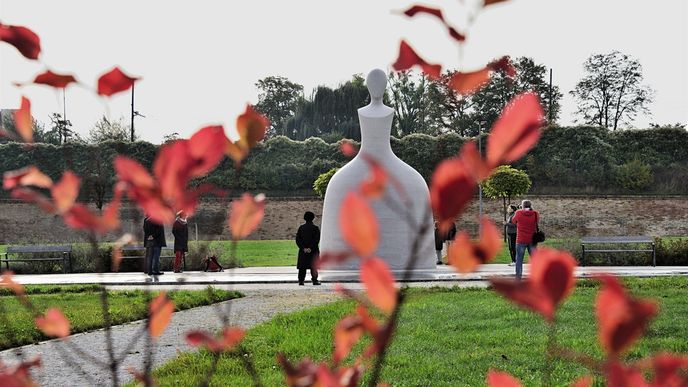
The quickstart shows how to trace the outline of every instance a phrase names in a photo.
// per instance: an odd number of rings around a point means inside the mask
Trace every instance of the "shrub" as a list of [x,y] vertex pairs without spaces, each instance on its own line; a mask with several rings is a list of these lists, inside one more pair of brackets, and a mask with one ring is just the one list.
[[688,238],[655,238],[657,265],[676,266],[688,266]]
[[618,167],[616,173],[616,179],[619,185],[625,189],[635,191],[643,190],[649,187],[653,180],[650,166],[637,159],[635,159]]
[[324,198],[326,191],[328,185],[332,177],[340,168],[333,168],[328,171],[322,174],[317,178],[313,184],[313,190],[320,198]]

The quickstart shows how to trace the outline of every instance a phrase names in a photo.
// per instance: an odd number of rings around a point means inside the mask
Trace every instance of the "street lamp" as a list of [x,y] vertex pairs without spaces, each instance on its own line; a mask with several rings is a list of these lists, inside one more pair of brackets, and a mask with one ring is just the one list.
[[131,92],[132,90],[131,111],[131,142],[134,142],[135,138],[134,119],[135,116],[137,116],[145,118],[145,116],[141,114],[137,111],[135,111],[134,106],[134,83],[132,83]]

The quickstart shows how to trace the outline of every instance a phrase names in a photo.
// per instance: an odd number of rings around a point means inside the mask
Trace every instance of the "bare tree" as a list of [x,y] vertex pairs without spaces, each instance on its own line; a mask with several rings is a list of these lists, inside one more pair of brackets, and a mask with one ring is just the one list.
[[642,67],[639,61],[618,51],[613,51],[607,54],[594,54],[584,62],[584,68],[587,74],[583,78],[570,93],[578,100],[578,107],[577,114],[582,117],[583,123],[596,125],[615,130],[622,124],[630,124],[638,114],[649,114],[648,104],[652,102],[654,92],[649,86],[642,84],[643,80]]

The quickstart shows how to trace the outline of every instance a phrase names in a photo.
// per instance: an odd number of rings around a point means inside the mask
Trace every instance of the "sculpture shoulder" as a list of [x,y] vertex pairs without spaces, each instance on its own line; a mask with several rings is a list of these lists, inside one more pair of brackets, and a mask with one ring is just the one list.
[[368,105],[358,109],[359,116],[367,118],[386,118],[394,114],[394,109],[390,107],[383,105]]

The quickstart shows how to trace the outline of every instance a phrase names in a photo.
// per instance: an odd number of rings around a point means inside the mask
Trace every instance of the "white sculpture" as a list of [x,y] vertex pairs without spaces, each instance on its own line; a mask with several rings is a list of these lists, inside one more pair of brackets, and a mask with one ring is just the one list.
[[[387,173],[399,182],[404,192],[401,196],[390,183],[387,187],[384,199],[371,200],[371,204],[377,216],[380,232],[380,242],[375,255],[386,261],[392,270],[404,270],[410,258],[414,241],[420,237],[414,269],[434,269],[436,260],[433,220],[429,202],[429,191],[426,183],[418,172],[398,158],[392,151],[390,143],[390,136],[394,110],[382,103],[387,81],[386,73],[376,68],[367,75],[366,83],[371,96],[370,104],[358,110],[361,133],[361,146],[358,154],[332,177],[326,191],[321,224],[322,228],[320,248],[322,252],[337,252],[349,250],[347,243],[343,240],[339,225],[340,206],[347,193],[357,189],[362,181],[366,179],[370,172],[370,167],[363,155],[373,158],[384,167]],[[330,267],[326,269],[340,270],[357,269],[360,265],[360,259],[351,259],[336,267]],[[426,223],[426,232],[419,236],[419,229],[422,223]],[[385,201],[393,203],[390,207]],[[410,219],[414,225],[409,224]]]

